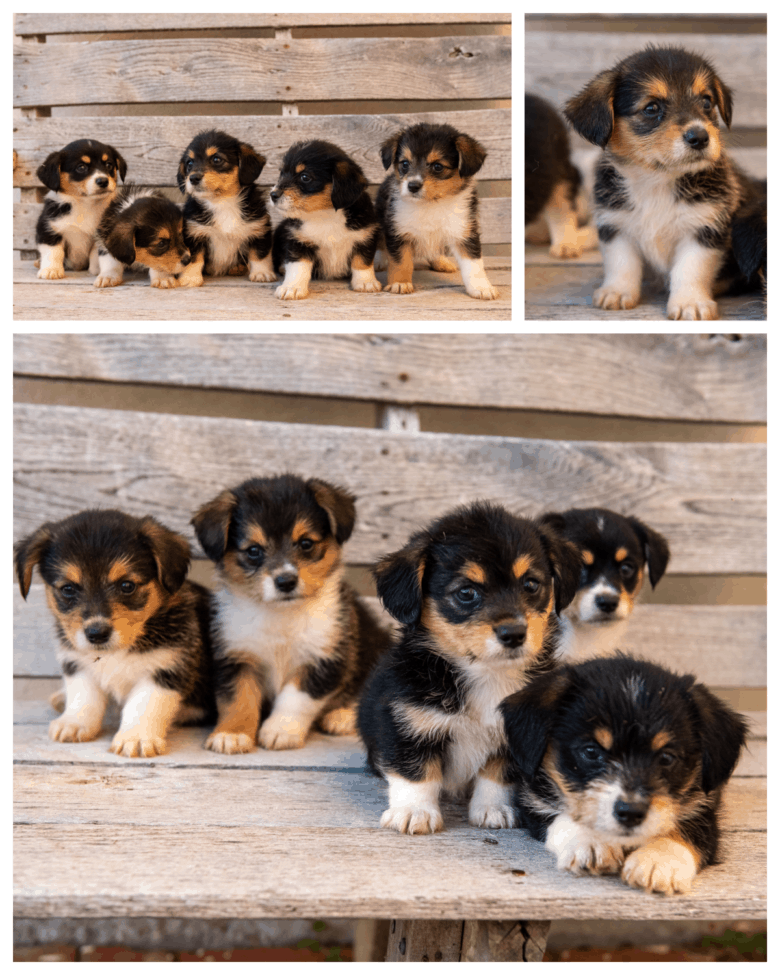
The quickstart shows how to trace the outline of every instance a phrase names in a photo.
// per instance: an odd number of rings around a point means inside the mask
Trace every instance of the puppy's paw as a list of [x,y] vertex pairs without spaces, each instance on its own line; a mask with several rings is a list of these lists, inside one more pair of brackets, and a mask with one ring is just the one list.
[[353,291],[367,293],[377,293],[383,290],[381,283],[375,278],[370,278],[370,279],[354,282],[351,287]]
[[247,273],[247,265],[243,263],[239,263],[231,267],[227,272],[226,272],[228,276],[241,276]]
[[323,715],[319,720],[319,726],[325,733],[335,735],[344,735],[356,733],[356,713],[354,707],[340,707],[332,710]]
[[64,269],[60,267],[49,267],[51,268],[41,269],[37,272],[37,277],[40,279],[51,279],[49,280],[61,279],[65,277]]
[[430,268],[435,271],[445,273],[455,273],[458,269],[458,265],[452,260],[446,256],[441,255],[432,259],[429,263]]
[[415,290],[412,282],[396,282],[392,284],[385,285],[383,290],[388,291],[394,294],[406,294],[411,293]]
[[109,275],[98,275],[92,285],[97,288],[103,288],[114,287],[121,284],[123,279],[121,276],[117,277]]
[[626,859],[622,871],[622,878],[625,883],[649,892],[656,892],[668,895],[676,893],[690,893],[697,870],[696,859],[688,844],[666,837],[659,837],[631,853]]
[[138,757],[148,758],[164,754],[166,750],[166,744],[165,739],[157,737],[148,737],[138,728],[131,728],[124,731],[120,731],[116,733],[112,741],[109,751],[121,756],[133,758]]
[[472,283],[466,287],[467,293],[473,298],[484,300],[494,300],[499,298],[499,293],[498,289],[494,287],[485,279],[484,281]]
[[277,280],[277,276],[274,272],[263,269],[254,269],[249,274],[249,280],[252,282],[256,282],[265,283],[272,282]]
[[281,284],[275,291],[275,296],[282,300],[294,300],[303,299],[307,297],[309,293],[308,288],[304,286],[289,285]]
[[164,289],[171,289],[180,287],[180,282],[173,276],[167,276],[163,277],[150,277],[150,284],[152,287]]
[[49,736],[53,741],[68,742],[83,742],[93,740],[97,738],[100,730],[100,726],[89,725],[79,722],[67,717],[63,717],[49,722]]
[[258,736],[258,743],[264,748],[270,750],[284,750],[302,748],[305,743],[306,731],[297,719],[282,715],[275,716],[271,715],[260,728]]
[[227,754],[247,753],[253,751],[255,747],[252,737],[246,734],[242,733],[219,732],[215,731],[208,736],[203,747],[218,753]]
[[593,305],[608,310],[630,309],[636,307],[639,302],[639,295],[636,293],[621,291],[612,287],[602,287],[595,291],[593,297]]
[[407,805],[403,806],[390,807],[383,813],[379,825],[384,828],[394,829],[401,833],[414,834],[431,834],[443,830],[443,818],[437,805]]
[[671,320],[709,321],[718,319],[718,304],[713,300],[705,298],[686,300],[687,299],[670,298],[667,307],[667,318]]
[[474,826],[492,829],[511,828],[515,826],[515,813],[511,805],[505,804],[496,805],[478,804],[472,803],[469,809],[469,823]]
[[560,814],[549,827],[545,847],[556,855],[558,869],[570,872],[578,876],[586,874],[596,875],[618,873],[624,861],[624,849],[620,846],[615,846],[603,840],[593,831],[575,822],[567,814]]
[[550,246],[549,251],[550,255],[557,258],[574,258],[579,256],[582,252],[583,248],[581,244],[578,240],[563,240]]

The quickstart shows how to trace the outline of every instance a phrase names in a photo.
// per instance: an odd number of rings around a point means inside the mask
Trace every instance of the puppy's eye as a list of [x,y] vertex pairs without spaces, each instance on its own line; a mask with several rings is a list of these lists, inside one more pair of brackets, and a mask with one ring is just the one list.
[[306,552],[310,551],[314,547],[314,543],[311,539],[307,538],[303,538],[298,541],[298,545],[302,551]]
[[170,240],[166,239],[160,239],[149,249],[152,253],[159,256],[165,254],[170,248]]
[[245,549],[245,554],[247,558],[252,564],[259,565],[263,562],[265,554],[264,550],[260,545],[254,544]]
[[580,575],[580,586],[586,585],[588,578],[588,571],[587,567],[582,567]]
[[713,103],[712,99],[710,95],[703,95],[702,100],[704,109],[708,111],[712,108]]
[[188,159],[185,165],[185,168],[187,172],[191,171],[194,165],[194,160],[192,159]]
[[673,752],[664,751],[659,754],[658,758],[658,762],[660,766],[668,768],[675,764],[677,757]]
[[136,589],[136,585],[134,582],[127,580],[120,582],[120,590],[123,595],[129,595],[133,593]]
[[540,585],[539,581],[533,578],[526,578],[523,583],[523,589],[527,592],[532,594],[538,592]]
[[75,598],[78,593],[78,589],[75,585],[70,583],[67,583],[60,587],[60,591],[62,595],[69,599]]
[[301,183],[307,184],[311,181],[311,176],[303,171],[299,177]]
[[657,102],[652,102],[644,108],[644,114],[648,117],[653,118],[658,117],[661,113],[661,107]]
[[77,165],[76,169],[76,173],[81,174],[86,173],[88,168],[86,164],[82,162]]
[[225,159],[216,153],[211,159],[212,164],[216,166],[220,166],[224,163]]
[[632,577],[635,573],[635,568],[632,564],[627,562],[623,562],[620,566],[620,573],[623,578],[628,579]]
[[455,595],[458,601],[465,606],[473,607],[479,604],[481,598],[477,590],[472,587],[466,586],[456,591]]
[[434,162],[431,166],[432,171],[437,174],[441,173],[444,168],[442,164],[438,162]]
[[407,173],[410,167],[410,164],[408,160],[402,160],[399,164],[399,168],[400,172],[404,174]]
[[603,751],[597,744],[590,742],[582,746],[579,751],[579,756],[584,763],[589,764],[597,764],[601,762],[603,757]]

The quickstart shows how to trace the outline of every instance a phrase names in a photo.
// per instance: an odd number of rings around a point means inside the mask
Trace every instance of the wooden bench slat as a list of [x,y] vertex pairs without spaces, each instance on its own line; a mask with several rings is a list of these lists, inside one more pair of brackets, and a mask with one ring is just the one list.
[[491,499],[523,514],[595,504],[636,514],[672,540],[670,571],[678,573],[749,573],[766,571],[766,447],[760,444],[568,442],[443,434],[407,434],[376,430],[26,404],[15,405],[16,539],[51,517],[62,517],[89,505],[119,506],[135,514],[155,513],[171,527],[192,536],[189,519],[198,506],[224,488],[255,474],[290,470],[327,477],[347,485],[358,497],[358,526],[345,554],[349,562],[368,563],[406,542],[411,532],[453,505],[477,498]]
[[[525,82],[527,90],[546,98],[558,106],[583,88],[597,72],[611,67],[615,62],[649,45],[680,46],[692,50],[712,60],[723,81],[735,91],[734,127],[767,126],[767,37],[759,34],[671,33],[631,33],[619,32],[545,31],[527,33],[525,52]],[[565,70],[551,70],[551,65],[565,65]]]
[[383,142],[397,130],[419,122],[446,122],[478,139],[489,153],[479,175],[479,180],[507,180],[511,178],[511,109],[487,109],[483,111],[466,111],[351,115],[320,115],[168,116],[15,118],[13,139],[17,157],[13,185],[25,187],[41,186],[35,171],[49,154],[80,137],[94,137],[117,148],[128,164],[128,179],[150,185],[174,186],[181,154],[197,132],[210,128],[220,129],[252,144],[268,161],[257,183],[270,186],[276,179],[284,152],[296,141],[325,138],[339,145],[361,165],[371,183],[380,183],[386,174],[381,162],[379,150]]
[[[636,608],[622,649],[645,656],[676,671],[694,673],[707,683],[717,686],[761,687],[766,685],[766,608],[761,606],[716,606],[640,605]],[[42,585],[34,584],[25,603],[15,585],[13,593],[14,642],[14,676],[56,676],[60,673],[55,654],[56,640]],[[368,599],[367,603],[377,615],[382,612],[376,599]],[[391,617],[384,615],[384,623],[392,625]],[[740,646],[739,654],[734,653],[734,646]]]
[[14,107],[26,106],[186,101],[347,101],[356,99],[408,99],[412,77],[415,91],[432,100],[511,98],[511,37],[485,36],[433,38],[264,39],[242,38],[179,39],[131,40],[46,45],[14,44]]
[[[118,382],[152,383],[389,401],[399,403],[547,410],[684,420],[766,422],[766,335],[744,335],[737,341],[693,335],[570,335],[564,343],[559,335],[536,334],[364,335],[297,335],[295,362],[289,354],[289,335],[84,334],[19,334],[14,337],[14,372],[25,375]],[[572,389],[577,387],[576,404],[572,401]]]

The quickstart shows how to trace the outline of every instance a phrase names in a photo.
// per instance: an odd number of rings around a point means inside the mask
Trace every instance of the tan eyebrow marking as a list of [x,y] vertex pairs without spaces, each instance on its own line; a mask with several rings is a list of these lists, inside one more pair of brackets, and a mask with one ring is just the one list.
[[583,560],[586,565],[593,565],[595,558],[592,552],[588,550],[584,549],[581,552],[581,556]]
[[91,158],[88,156],[82,156],[81,159],[84,162],[88,164],[91,163]]
[[667,730],[660,730],[653,738],[651,742],[651,748],[655,751],[662,749],[672,741],[672,734]]
[[625,547],[621,547],[616,550],[615,555],[615,560],[619,562],[624,560],[628,556],[628,551]]
[[524,555],[517,558],[513,564],[512,569],[516,578],[520,578],[527,572],[531,565],[531,557]]
[[610,730],[605,727],[599,727],[594,730],[593,736],[600,746],[601,745],[607,752],[612,747],[614,739]]
[[476,563],[472,562],[466,562],[463,566],[461,570],[462,575],[474,582],[484,584],[486,580],[486,574],[484,569]]

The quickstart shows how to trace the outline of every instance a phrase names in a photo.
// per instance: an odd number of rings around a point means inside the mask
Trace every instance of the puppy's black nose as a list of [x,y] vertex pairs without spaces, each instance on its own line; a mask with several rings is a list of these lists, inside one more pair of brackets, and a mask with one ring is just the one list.
[[709,134],[702,126],[693,126],[683,134],[683,138],[690,147],[696,149],[705,149],[709,142]]
[[595,603],[599,610],[605,613],[613,613],[619,604],[619,596],[614,595],[601,594],[595,597]]
[[272,189],[269,194],[270,198],[276,203],[281,196],[281,192],[275,189]]
[[634,827],[638,825],[645,819],[650,803],[644,800],[631,802],[621,800],[617,800],[614,805],[613,809],[614,817],[622,825],[628,827]]
[[191,253],[187,250],[181,257],[181,262],[185,267],[191,263]]
[[296,587],[298,580],[298,576],[294,573],[287,572],[285,573],[281,573],[273,579],[276,587],[280,592],[287,593],[291,592]]
[[104,188],[108,186],[108,179],[105,177],[99,177],[96,179],[96,183],[99,187]]
[[84,632],[90,643],[98,645],[106,643],[111,635],[112,631],[112,626],[107,622],[94,622],[84,627]]
[[195,186],[199,185],[203,177],[201,173],[190,173],[189,178],[190,184]]
[[409,181],[407,184],[410,193],[414,194],[418,193],[422,186],[422,181]]
[[527,628],[525,623],[516,622],[518,623],[505,624],[494,627],[494,632],[501,643],[511,649],[516,648],[523,644],[526,634]]

